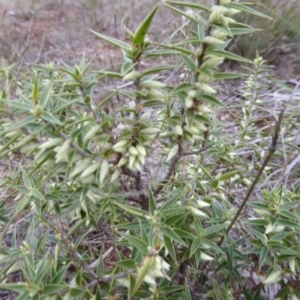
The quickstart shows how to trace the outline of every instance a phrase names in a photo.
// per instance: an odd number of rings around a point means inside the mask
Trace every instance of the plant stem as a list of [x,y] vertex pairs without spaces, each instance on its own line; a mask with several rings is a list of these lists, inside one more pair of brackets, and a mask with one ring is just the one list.
[[222,237],[218,243],[218,246],[221,246],[225,238],[228,234],[237,220],[242,211],[245,206],[257,183],[260,177],[268,163],[271,158],[275,152],[278,139],[281,125],[285,109],[284,107],[281,111],[281,112],[277,121],[272,139],[271,145],[270,145],[268,153],[263,162],[260,169],[257,174],[250,187],[242,203],[231,222],[228,227],[226,231],[226,234]]

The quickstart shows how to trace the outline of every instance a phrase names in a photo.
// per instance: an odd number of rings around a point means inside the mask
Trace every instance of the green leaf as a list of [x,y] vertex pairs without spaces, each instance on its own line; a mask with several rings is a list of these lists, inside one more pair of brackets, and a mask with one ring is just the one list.
[[109,93],[99,104],[96,109],[97,110],[98,110],[105,105],[106,105],[106,103],[110,101],[112,97],[116,95],[116,91],[113,91]]
[[186,53],[184,54],[189,55],[193,56],[194,54],[194,52],[183,47],[176,46],[174,45],[158,44],[158,46],[159,46],[175,50],[177,50],[176,55],[180,54],[181,53]]
[[103,276],[104,272],[104,263],[102,253],[102,251],[100,251],[99,256],[99,262],[97,266],[97,275],[100,276],[98,277]]
[[43,108],[45,108],[47,106],[48,102],[49,99],[51,94],[53,83],[53,79],[50,81],[49,81],[47,85],[40,98],[40,103]]
[[199,94],[198,96],[202,101],[210,103],[216,105],[224,107],[227,107],[224,104],[214,97],[210,95],[206,94]]
[[43,295],[48,295],[54,293],[56,293],[62,291],[68,290],[68,288],[69,288],[67,284],[48,284],[43,287]]
[[30,289],[30,288],[27,283],[17,282],[19,283],[0,283],[0,289],[13,290],[11,291],[21,292],[28,291],[26,290]]
[[127,50],[129,48],[129,44],[126,43],[117,39],[110,37],[107,36],[96,32],[90,29],[89,29],[90,31],[102,39],[113,45],[118,47],[124,50]]
[[126,75],[129,72],[135,67],[137,63],[127,62],[125,62],[122,66],[121,71],[122,75]]
[[212,181],[211,184],[211,189],[216,190],[219,186],[219,181],[220,180],[216,179]]
[[158,50],[154,50],[150,49],[152,50],[146,51],[144,52],[144,56],[149,57],[156,57],[163,56],[168,55],[166,56],[174,55],[178,55],[179,53],[178,51],[172,50],[161,50],[163,49]]
[[229,281],[231,279],[233,270],[233,264],[234,260],[233,255],[233,248],[232,246],[228,246],[227,249],[228,253],[227,260],[227,265],[229,273],[229,278],[227,280]]
[[235,175],[239,173],[239,171],[233,171],[226,173],[222,175],[217,179],[220,181],[225,181],[229,179]]
[[87,292],[86,289],[75,288],[73,287],[71,288],[70,288],[69,292],[70,296],[75,297],[77,297]]
[[187,285],[185,285],[185,289],[183,294],[183,298],[181,299],[188,300],[192,300],[191,294],[190,291],[190,287]]
[[203,241],[198,238],[194,238],[191,246],[190,253],[190,259],[193,256],[196,251],[197,250],[199,249],[202,243],[202,242]]
[[59,284],[65,277],[65,275],[69,268],[71,263],[69,263],[63,267],[62,268],[56,275],[52,278],[51,283],[53,285]]
[[77,237],[75,242],[74,244],[75,248],[79,247],[84,238],[89,234],[89,231],[87,231]]
[[176,46],[187,45],[187,44],[189,45],[194,43],[198,43],[199,44],[201,42],[199,38],[197,37],[194,37],[190,38],[184,39],[173,45]]
[[99,285],[97,285],[96,295],[95,300],[103,300],[102,296],[101,295],[101,290]]
[[185,92],[185,96],[186,95],[186,91],[187,91],[193,88],[193,85],[189,83],[183,83],[173,88],[170,92],[171,95],[176,95],[180,93]]
[[[265,18],[271,20],[272,20],[272,18],[262,13],[247,6],[242,4],[243,3],[231,3],[223,6],[227,7],[232,8],[254,15],[258,17]],[[253,3],[252,5],[254,5]]]
[[249,224],[257,226],[267,226],[268,224],[268,222],[266,220],[262,219],[256,219],[252,220],[247,220],[247,224]]
[[159,66],[153,67],[148,69],[143,72],[142,73],[141,75],[142,77],[145,76],[167,70],[178,68],[178,65],[161,65]]
[[[277,299],[288,299],[289,294],[290,296],[291,291],[291,287],[288,285],[284,285],[284,287],[279,290],[277,294],[276,294],[274,298]],[[252,299],[253,298],[249,299],[252,300]]]
[[163,212],[167,211],[168,209],[172,207],[174,203],[176,203],[179,197],[181,196],[182,192],[183,191],[180,191],[178,192],[168,201],[161,207],[160,211]]
[[36,75],[34,79],[33,92],[33,101],[34,105],[37,105],[39,102],[39,88],[38,75]]
[[208,236],[216,232],[220,231],[228,225],[225,224],[216,224],[218,225],[214,225],[207,228],[205,228],[205,236]]
[[8,104],[10,105],[17,108],[21,109],[25,111],[29,111],[33,109],[34,107],[34,105],[30,102],[26,100],[26,102],[16,101],[12,101]]
[[28,125],[35,122],[36,120],[37,119],[33,116],[30,116],[26,118],[17,122],[16,122],[12,125],[6,130],[4,131],[7,132],[13,131],[20,128],[24,128]]
[[158,6],[157,4],[154,8],[145,19],[139,26],[136,31],[133,38],[133,43],[136,45],[141,45],[144,41],[146,35],[148,31],[156,12],[158,8]]
[[263,31],[260,29],[254,28],[250,26],[248,26],[242,23],[238,23],[236,22],[234,23],[230,23],[230,29],[233,36],[242,35],[256,32]]
[[213,27],[217,28],[224,32],[225,33],[229,36],[231,37],[233,36],[231,31],[229,27],[225,25],[221,24],[213,24]]
[[280,242],[281,241],[288,236],[294,234],[291,232],[282,232],[284,233],[280,233],[273,236],[268,240],[271,242],[276,241]]
[[254,63],[250,60],[236,54],[229,52],[225,50],[214,51],[210,50],[212,51],[207,51],[207,54],[211,54],[222,57],[227,58],[227,59],[236,61],[252,64]]
[[181,53],[180,56],[181,58],[189,69],[193,72],[195,72],[197,68],[195,63],[194,62],[190,57],[183,53]]
[[40,117],[47,122],[51,123],[49,124],[63,125],[63,123],[61,121],[51,114],[46,112],[45,112],[41,114]]
[[266,241],[268,241],[266,236],[260,232],[254,229],[251,229],[252,233],[254,233],[254,235],[264,244],[268,242]]
[[120,73],[109,71],[98,71],[97,73],[101,75],[103,75],[108,76],[113,78],[122,79],[123,77],[124,76]]
[[185,13],[185,12],[170,5],[166,4],[164,5],[168,7],[169,7],[169,8],[178,13],[182,15],[196,24],[200,24],[200,25],[204,26],[206,25],[206,21],[201,17],[195,17],[187,13]]
[[[114,227],[120,229],[125,229],[132,230],[139,229],[140,225],[140,223],[138,222],[132,222],[128,223],[123,223],[116,226]],[[149,228],[150,226],[149,222],[147,221],[142,221],[141,223],[144,228]]]
[[133,236],[126,234],[122,234],[122,235],[132,246],[136,248],[145,255],[149,254],[148,253],[148,246],[145,242],[134,236]]
[[133,215],[140,217],[144,217],[149,214],[148,213],[140,209],[125,205],[118,202],[114,202],[114,204],[118,206],[124,210],[124,211],[128,212]]
[[172,239],[165,235],[163,236],[164,240],[165,246],[167,250],[172,258],[174,262],[177,262],[177,259],[176,254],[172,240]]
[[300,228],[300,225],[296,223],[289,220],[286,220],[281,219],[277,220],[276,226],[277,225],[279,225],[291,227]]
[[155,211],[157,210],[155,201],[154,196],[152,192],[151,188],[149,188],[149,206],[151,215],[154,215]]
[[117,262],[113,263],[116,265],[126,269],[136,269],[136,264],[134,260],[128,259],[126,260],[121,260]]
[[269,251],[268,247],[264,246],[265,247],[262,247],[259,258],[259,269],[260,271],[269,253]]
[[233,73],[221,72],[217,72],[213,74],[214,78],[214,80],[219,80],[232,79],[239,78],[247,76],[247,74],[239,73]]
[[180,236],[182,238],[190,239],[194,239],[195,237],[196,236],[182,229],[178,228],[174,228],[174,232]]
[[165,226],[166,227],[161,227],[161,232],[165,235],[171,239],[172,239],[177,242],[187,247],[187,244],[181,239],[177,233],[175,233],[175,231],[169,227]]
[[[164,224],[171,226],[174,226],[174,224],[183,220],[186,218],[186,214],[185,212],[183,213],[174,215],[166,218],[164,222]],[[180,213],[180,211],[178,212]]]
[[296,220],[298,220],[298,216],[297,216],[294,214],[286,210],[278,210],[278,214],[289,219]]
[[253,300],[251,296],[251,295],[244,286],[242,286],[243,292],[245,299],[246,300]]
[[69,100],[68,98],[68,101],[66,101],[59,105],[55,105],[55,106],[52,110],[51,108],[51,113],[54,114],[60,112],[68,107],[70,107],[77,103],[78,103],[78,99],[74,100]]
[[[175,285],[173,286],[169,286],[163,287],[159,289],[160,293],[173,293],[177,291],[182,290],[184,287],[180,285],[176,286]],[[159,300],[161,299],[159,298],[158,298]],[[169,297],[168,299],[170,299]]]
[[225,255],[225,254],[219,246],[215,243],[210,240],[206,239],[203,239],[202,242],[204,244],[217,252],[222,254]]
[[186,6],[189,7],[194,8],[208,12],[210,12],[210,10],[207,6],[198,4],[198,3],[185,2],[181,1],[166,0],[165,2],[170,4],[182,6]]

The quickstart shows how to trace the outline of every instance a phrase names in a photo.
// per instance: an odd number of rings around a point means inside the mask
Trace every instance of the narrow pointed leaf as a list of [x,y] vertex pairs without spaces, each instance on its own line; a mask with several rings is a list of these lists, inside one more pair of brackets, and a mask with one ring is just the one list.
[[244,12],[247,13],[254,15],[258,17],[265,18],[271,20],[272,20],[272,18],[258,11],[253,9],[248,6],[244,5],[241,3],[231,3],[224,6],[236,9]]
[[153,215],[155,212],[157,208],[156,209],[156,205],[155,201],[154,196],[151,189],[149,189],[149,203],[150,213]]
[[205,26],[206,25],[206,21],[202,18],[199,17],[197,18],[189,14],[188,14],[181,10],[167,4],[166,5],[166,6],[178,13],[182,15],[188,19],[192,21],[197,24],[200,24]]
[[232,60],[247,63],[252,64],[254,63],[250,60],[236,54],[223,50],[218,50],[220,51],[208,51],[207,53],[215,55],[226,58],[230,60]]
[[194,8],[208,12],[211,10],[207,7],[208,6],[197,4],[199,3],[195,3],[179,1],[168,0],[164,2],[167,2],[165,3],[176,5],[184,6]]
[[259,270],[261,269],[268,255],[269,251],[269,249],[268,248],[264,246],[265,247],[262,247],[259,258]]
[[148,246],[145,242],[138,238],[134,236],[128,235],[130,234],[126,234],[122,236],[130,243],[130,244],[141,252],[145,255],[148,254]]
[[158,8],[158,5],[155,6],[155,7],[145,19],[139,26],[136,31],[134,35],[133,42],[136,45],[141,45],[143,42],[154,17],[156,12]]
[[187,67],[193,72],[195,72],[197,68],[196,69],[196,64],[194,62],[190,57],[183,53],[180,56],[181,58],[184,62]]
[[102,39],[113,45],[125,50],[127,50],[129,48],[129,44],[126,43],[117,39],[110,37],[107,36],[96,32],[90,29],[89,29],[90,31]]

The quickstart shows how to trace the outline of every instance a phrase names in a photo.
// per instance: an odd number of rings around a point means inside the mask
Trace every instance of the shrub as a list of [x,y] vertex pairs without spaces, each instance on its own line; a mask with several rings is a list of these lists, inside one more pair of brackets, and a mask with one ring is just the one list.
[[[298,215],[299,187],[287,189],[282,176],[276,188],[264,190],[248,207],[246,217],[242,213],[257,182],[270,181],[276,174],[276,165],[281,163],[280,157],[273,157],[277,145],[284,109],[280,112],[273,132],[269,125],[259,130],[257,116],[266,106],[260,100],[261,81],[265,73],[264,61],[259,55],[252,61],[225,50],[234,36],[256,31],[245,24],[236,22],[230,17],[240,12],[266,17],[246,4],[222,0],[212,7],[192,3],[169,1],[164,4],[192,24],[188,36],[175,44],[161,44],[150,41],[147,34],[159,6],[155,6],[134,33],[125,28],[130,38],[130,44],[95,32],[98,37],[121,49],[125,60],[119,72],[105,70],[89,71],[89,64],[83,58],[78,66],[48,64],[36,67],[31,80],[19,82],[14,80],[10,69],[2,69],[1,156],[9,162],[11,172],[1,184],[5,193],[1,202],[1,288],[12,291],[15,299],[260,299],[272,293],[266,290],[270,285],[280,299],[295,299],[300,296],[297,286],[299,278],[299,219]],[[242,104],[227,103],[217,82],[246,76],[242,94]],[[155,60],[161,57],[171,61],[178,57],[183,65],[181,83],[164,84],[159,76],[179,67],[174,64],[156,64]],[[250,65],[249,74],[221,72],[217,67],[226,58]],[[105,77],[113,78],[116,83],[100,101],[96,101],[97,89],[106,89],[100,82]],[[232,130],[226,126],[225,115],[234,117],[238,125]],[[293,114],[285,122],[293,136],[295,130]],[[144,68],[143,60],[151,61],[151,67]],[[190,8],[187,14],[180,6]]]

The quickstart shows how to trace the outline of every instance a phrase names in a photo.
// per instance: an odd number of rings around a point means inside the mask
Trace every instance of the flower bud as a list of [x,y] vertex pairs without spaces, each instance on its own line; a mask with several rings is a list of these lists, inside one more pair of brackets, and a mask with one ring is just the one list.
[[199,83],[199,87],[203,92],[208,94],[212,94],[216,93],[216,90],[215,90],[207,84],[205,83]]
[[200,258],[205,261],[210,261],[214,259],[214,258],[202,252],[201,251]]
[[40,105],[39,104],[35,106],[35,108],[30,111],[35,117],[40,117],[41,114],[44,113],[44,108]]
[[100,162],[92,162],[90,166],[85,169],[80,176],[82,178],[86,177],[90,175],[96,171],[100,166]]
[[190,97],[188,96],[185,98],[185,102],[186,108],[191,108],[193,106],[194,102],[194,100]]
[[131,155],[130,154],[129,159],[128,165],[129,169],[132,169],[135,161],[136,160],[136,156],[135,155]]
[[131,155],[135,156],[139,155],[139,153],[135,147],[134,146],[130,146],[128,150]]
[[110,182],[112,183],[117,180],[119,176],[121,173],[122,169],[121,168],[117,168],[112,175]]
[[146,150],[144,146],[140,144],[137,144],[136,147],[136,149],[140,155],[146,156]]
[[96,125],[90,129],[84,137],[84,140],[87,140],[91,138],[96,135],[100,130],[101,132],[101,129],[99,125]]
[[123,77],[123,80],[126,81],[135,81],[140,75],[141,74],[137,71],[134,70],[132,71]]
[[137,156],[138,161],[143,165],[145,164],[145,156],[140,154],[140,155]]
[[196,58],[199,58],[202,54],[203,51],[202,48],[197,48],[195,54]]
[[215,46],[219,45],[224,43],[224,41],[220,39],[210,36],[206,36],[205,38],[204,36],[203,42],[207,43],[208,45]]
[[148,128],[144,128],[140,130],[140,133],[147,134],[151,134],[149,135],[153,134],[156,134],[160,132],[161,130],[159,128],[151,127],[146,127]]
[[123,155],[119,161],[117,166],[120,167],[121,167],[127,164],[128,162],[128,158],[127,158],[124,156]]
[[158,81],[152,80],[154,81],[148,81],[142,82],[140,83],[141,87],[148,88],[146,89],[157,88],[163,88],[167,85],[166,84]]
[[176,125],[175,130],[175,131],[177,135],[182,136],[183,134],[183,130],[181,126],[180,125]]
[[192,90],[188,93],[188,97],[192,98],[192,99],[196,98],[197,94],[197,91],[196,90]]
[[100,172],[100,184],[102,184],[107,175],[109,171],[109,165],[107,160],[105,159],[104,159],[101,165]]
[[167,158],[167,162],[171,160],[177,153],[179,149],[179,145],[177,144],[174,146],[173,146],[169,153]]

